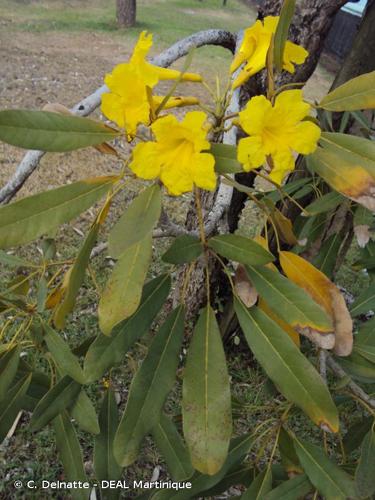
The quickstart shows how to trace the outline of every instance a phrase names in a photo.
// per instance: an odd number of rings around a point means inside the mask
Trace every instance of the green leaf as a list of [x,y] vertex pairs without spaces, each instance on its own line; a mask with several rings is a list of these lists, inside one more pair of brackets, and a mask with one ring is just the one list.
[[13,110],[0,111],[0,140],[21,148],[39,150],[50,152],[61,152],[70,151],[100,144],[106,141],[111,141],[122,133],[109,127],[103,123],[86,118],[45,111]]
[[372,283],[353,303],[350,308],[351,315],[354,317],[359,315],[364,314],[371,310],[375,310],[375,283]]
[[374,473],[375,469],[375,435],[374,424],[370,430],[366,435],[362,443],[360,460],[355,474],[356,488],[361,498],[373,497],[375,493],[375,477]]
[[92,434],[99,434],[100,430],[98,420],[95,409],[91,401],[86,392],[82,389],[78,397],[73,405],[70,410],[70,414],[80,428],[85,431]]
[[260,245],[251,239],[246,237],[232,234],[227,234],[225,235],[220,235],[209,239],[208,243],[209,247],[222,256],[226,258],[243,264],[254,265],[259,265],[268,263],[274,260],[274,256]]
[[3,400],[16,374],[20,358],[20,349],[18,345],[15,345],[14,347],[4,353],[0,358],[0,400]]
[[373,424],[374,420],[372,417],[367,417],[356,421],[348,430],[344,437],[343,444],[344,444],[345,452],[348,454],[352,453],[355,450],[360,446],[365,436],[370,430]]
[[375,316],[368,321],[362,325],[358,333],[355,337],[354,346],[354,351],[356,352],[369,361],[375,364]]
[[349,375],[353,378],[359,381],[366,383],[375,383],[375,364],[371,362],[367,359],[361,356],[357,350],[350,355],[344,358],[339,356],[336,360]]
[[[94,464],[95,476],[99,481],[108,480],[116,480],[121,479],[122,469],[118,464],[115,459],[113,451],[114,439],[119,420],[118,410],[114,394],[112,390],[108,389],[105,394],[102,404],[99,417],[100,429],[100,433],[95,437],[94,450]],[[106,490],[103,498],[119,498],[119,490]]]
[[152,241],[151,234],[144,239],[135,244],[122,254],[113,269],[104,291],[100,300],[98,311],[100,329],[106,335],[110,335],[113,327],[121,321],[131,316],[137,309],[141,300],[142,290],[150,262],[152,253]]
[[375,145],[374,141],[348,134],[323,132],[321,137],[320,142],[324,149],[344,158],[354,165],[359,165],[365,169],[371,175],[375,178]]
[[[290,195],[295,193],[306,185],[311,183],[312,179],[311,177],[307,177],[291,182],[289,182],[278,189],[273,189],[272,191],[265,193],[264,197],[276,203],[285,197],[282,195],[285,193]],[[293,198],[296,199],[294,194]]]
[[328,500],[346,500],[349,498],[356,498],[356,494],[353,481],[350,476],[330,460],[322,449],[316,446],[294,437],[294,445],[298,456],[306,474],[311,482],[320,493]]
[[324,241],[318,253],[311,263],[316,267],[332,280],[334,270],[336,265],[337,257],[340,248],[343,241],[343,234],[340,232],[336,232]]
[[14,255],[9,254],[2,250],[0,250],[0,263],[6,265],[10,267],[36,267],[35,265],[18,257]]
[[250,485],[254,475],[254,470],[246,464],[242,464],[232,468],[217,484],[208,490],[204,490],[205,497],[211,497],[215,498],[225,492],[230,488],[235,485],[244,485],[246,488]]
[[98,177],[84,180],[28,197],[0,208],[0,248],[6,248],[27,243],[52,230],[60,225],[73,219],[90,207],[111,189],[116,177]]
[[288,37],[289,28],[295,11],[296,4],[296,0],[284,0],[280,14],[280,18],[279,20],[274,38],[274,63],[278,71],[281,72],[283,68],[284,53],[285,47]]
[[280,327],[258,308],[247,309],[239,300],[235,298],[235,310],[240,324],[251,350],[270,378],[285,397],[299,407],[318,425],[337,433],[339,427],[338,414],[329,392],[321,377],[312,365]]
[[169,315],[157,333],[141,366],[133,379],[129,392],[127,404],[116,434],[114,448],[114,452],[117,462],[124,466],[131,464],[137,457],[139,447],[144,437],[157,423],[165,400],[174,383],[178,364],[178,356],[182,341],[184,329],[184,308],[180,305]]
[[272,488],[272,473],[270,468],[267,468],[258,475],[251,484],[250,486],[241,497],[241,500],[262,500],[266,494],[270,492]]
[[99,224],[94,224],[91,228],[75,260],[73,265],[69,270],[63,285],[63,296],[62,301],[58,304],[54,313],[54,324],[58,329],[62,329],[65,325],[65,317],[73,310],[79,290],[84,280],[91,253],[97,239],[99,228]]
[[27,375],[16,383],[6,394],[4,398],[0,402],[0,444],[5,439],[17,416],[22,407],[22,397],[25,395],[31,380],[31,375]]
[[260,296],[266,300],[271,309],[285,321],[298,330],[306,328],[311,328],[322,333],[333,332],[332,322],[324,310],[301,288],[277,272],[264,267],[247,266],[246,269],[248,276],[258,292]]
[[[70,481],[77,481],[86,482],[87,480],[84,469],[82,453],[78,439],[73,426],[66,412],[63,413],[54,418],[53,422],[56,444],[62,464],[63,464],[65,475],[65,480]],[[87,500],[89,497],[90,489],[72,488],[70,491],[73,500]]]
[[212,143],[211,146],[210,152],[215,158],[215,170],[218,174],[233,173],[238,173],[243,172],[243,168],[241,164],[237,161],[237,149],[235,146],[218,143]]
[[310,214],[308,215],[315,215],[329,211],[334,209],[346,199],[339,193],[332,191],[318,198],[308,205],[304,210]]
[[183,381],[183,395],[182,399],[183,415],[183,430],[194,468],[203,473],[211,475],[216,474],[225,462],[228,451],[232,429],[231,406],[230,383],[220,331],[216,321],[215,313],[208,305],[201,313],[194,331],[187,358]]
[[181,235],[174,239],[172,244],[167,251],[163,254],[162,259],[165,262],[177,265],[191,262],[197,259],[201,255],[203,251],[203,247],[201,241],[197,238],[193,236],[189,235]]
[[123,361],[125,354],[136,341],[145,333],[150,329],[153,321],[168,297],[171,286],[171,280],[169,275],[164,274],[146,283],[143,289],[141,303],[137,310],[130,318],[115,326],[110,337],[100,334],[90,346],[85,357],[84,368],[84,374],[87,382],[92,382],[98,379],[104,374],[106,370]]
[[300,474],[284,482],[271,491],[265,496],[264,500],[299,500],[306,497],[312,490],[312,486],[309,480],[305,474]]
[[120,257],[125,250],[144,239],[149,235],[160,218],[161,210],[161,194],[159,185],[155,184],[141,192],[132,202],[111,230],[109,236],[109,252],[112,257],[116,258]]
[[278,440],[278,445],[281,458],[281,462],[284,468],[288,474],[300,474],[302,471],[298,458],[296,454],[293,441],[287,432],[281,427]]
[[354,111],[364,109],[371,109],[375,108],[375,71],[362,75],[350,80],[332,91],[325,96],[320,103],[319,107],[332,111]]
[[172,479],[175,481],[183,481],[191,477],[194,471],[188,451],[182,438],[172,420],[162,412],[159,421],[152,430],[152,434],[154,441],[167,465],[168,470]]
[[214,475],[206,475],[198,473],[193,476],[190,480],[193,488],[185,490],[181,490],[172,495],[170,491],[158,492],[153,498],[156,500],[189,500],[209,490],[219,483],[234,466],[241,462],[250,451],[254,443],[254,435],[248,434],[232,439],[227,459],[220,471]]
[[53,358],[60,370],[81,384],[85,383],[84,373],[77,359],[73,354],[67,344],[59,334],[50,327],[47,323],[43,323],[44,339]]
[[81,390],[81,385],[74,381],[68,376],[64,376],[52,387],[38,403],[33,413],[30,423],[30,430],[34,431],[38,431],[75,402]]

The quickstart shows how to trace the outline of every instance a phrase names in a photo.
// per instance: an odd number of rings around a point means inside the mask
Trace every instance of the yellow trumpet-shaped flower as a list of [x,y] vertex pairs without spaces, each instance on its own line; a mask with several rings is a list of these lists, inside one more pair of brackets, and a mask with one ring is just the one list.
[[[185,81],[199,82],[203,80],[200,75],[192,73],[182,73],[176,70],[161,68],[148,63],[146,58],[152,46],[152,35],[142,31],[129,62],[117,65],[111,73],[106,75],[105,82],[111,92],[103,94],[101,108],[104,115],[120,127],[126,129],[128,136],[134,136],[138,124],[142,123],[148,125],[150,121],[150,111],[158,106],[164,97],[159,96],[152,96],[152,90],[160,80],[175,80],[180,78]],[[194,98],[171,98],[166,108],[185,105],[195,104],[199,101]]]
[[[242,64],[246,63],[244,67],[233,83],[233,89],[242,85],[252,76],[263,69],[266,65],[267,53],[270,46],[272,35],[275,34],[280,17],[272,16],[267,16],[263,21],[257,20],[255,24],[245,30],[244,34],[244,38],[240,48],[233,61],[230,69],[232,73],[238,69]],[[308,56],[308,52],[302,47],[287,40],[285,46],[283,60],[283,69],[291,73],[295,72],[294,64],[302,64]]]
[[281,184],[286,174],[294,169],[295,163],[293,151],[302,154],[311,154],[316,148],[321,132],[320,128],[311,121],[303,119],[310,113],[310,105],[303,101],[302,90],[289,90],[281,93],[276,97],[274,105],[263,96],[256,96],[251,99],[244,110],[239,113],[239,121],[242,128],[249,136],[240,140],[238,146],[238,160],[246,171],[260,167],[266,162],[267,157],[271,157],[270,165],[272,169],[269,177],[275,182]]
[[194,111],[186,114],[182,122],[178,121],[175,116],[169,115],[156,120],[151,127],[157,141],[137,144],[133,151],[133,158],[129,168],[139,177],[145,179],[153,179],[159,177],[170,193],[176,196],[193,189],[194,185],[207,190],[215,190],[216,182],[216,176],[214,170],[215,159],[209,152],[202,152],[210,149],[210,144],[207,140],[207,133],[209,129],[207,122],[207,116],[204,112]]

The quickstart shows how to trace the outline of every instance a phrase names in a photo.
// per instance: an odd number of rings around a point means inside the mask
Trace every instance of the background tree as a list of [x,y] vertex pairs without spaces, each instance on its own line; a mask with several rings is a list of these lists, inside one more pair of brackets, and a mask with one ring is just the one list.
[[136,19],[136,0],[116,0],[116,13],[118,26],[124,28],[131,27],[135,25]]

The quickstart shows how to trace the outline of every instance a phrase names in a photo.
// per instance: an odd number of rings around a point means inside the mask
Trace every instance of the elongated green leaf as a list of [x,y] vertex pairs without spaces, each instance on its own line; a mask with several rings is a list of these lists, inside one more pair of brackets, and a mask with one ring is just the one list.
[[343,233],[338,231],[332,235],[324,241],[317,256],[313,259],[312,264],[325,274],[329,278],[332,280],[333,272],[335,268],[338,253],[340,248],[343,241]]
[[165,263],[166,262],[173,264],[181,264],[190,262],[195,260],[201,255],[203,251],[203,247],[201,241],[197,238],[193,236],[187,235],[183,235],[178,237],[177,237],[167,251],[163,254],[162,259]]
[[366,435],[362,443],[360,460],[355,474],[356,488],[361,498],[373,497],[375,493],[375,477],[374,473],[375,469],[375,435],[374,424],[370,430]]
[[0,250],[0,263],[6,265],[10,267],[35,267],[35,265],[16,256],[7,253],[2,250]]
[[49,152],[65,152],[100,144],[106,141],[111,141],[122,133],[102,123],[86,118],[45,111],[11,110],[0,111],[0,140],[19,147],[27,149],[41,150]]
[[170,275],[164,274],[148,282],[143,288],[141,303],[136,312],[128,319],[119,324],[114,328],[110,337],[100,334],[90,346],[85,357],[84,368],[85,379],[88,383],[98,379],[104,374],[106,370],[121,362],[125,354],[136,341],[145,333],[149,330],[153,321],[167,299],[171,285]]
[[9,430],[12,426],[18,414],[22,407],[22,397],[25,395],[31,380],[31,375],[27,375],[16,383],[6,394],[4,398],[0,402],[0,444],[5,438]]
[[[114,439],[119,420],[118,410],[114,394],[112,390],[108,388],[103,400],[99,417],[100,427],[100,433],[95,437],[94,452],[94,468],[96,477],[99,481],[108,480],[117,480],[121,477],[122,469],[118,464],[115,459],[113,452]],[[104,496],[113,499],[119,497],[119,490],[106,490]]]
[[334,191],[326,194],[315,200],[305,208],[305,211],[309,213],[309,215],[315,215],[326,212],[332,210],[338,206],[339,204],[343,202],[344,198],[341,194]]
[[354,111],[364,109],[371,109],[375,108],[375,71],[362,75],[350,80],[337,88],[325,96],[320,103],[319,107],[332,111]]
[[211,146],[210,153],[214,155],[215,159],[215,171],[220,174],[231,173],[238,173],[243,171],[242,165],[237,161],[237,148],[234,146],[218,143],[212,143]]
[[247,309],[241,302],[235,299],[235,310],[241,326],[251,350],[270,378],[275,384],[283,395],[298,406],[318,425],[337,433],[339,427],[338,413],[327,388],[317,371],[280,327],[258,308]]
[[362,205],[370,210],[375,211],[375,199],[374,195],[375,181],[374,175],[369,173],[368,169],[358,161],[354,162],[349,156],[327,148],[318,147],[316,151],[307,158],[307,164],[309,169],[316,173],[321,177],[335,190]]
[[375,363],[375,316],[368,321],[362,325],[357,335],[355,336],[354,351],[373,363]]
[[375,346],[371,346],[359,344],[358,344],[354,346],[354,348],[353,352],[358,354],[372,363],[375,364]]
[[285,321],[296,329],[311,328],[322,333],[333,331],[332,321],[325,312],[303,289],[299,287],[282,275],[270,269],[258,266],[247,266],[246,269],[248,276],[261,297],[265,299],[272,310],[276,313]]
[[202,312],[198,320],[190,347],[183,379],[183,430],[194,468],[203,473],[211,475],[216,474],[225,462],[228,451],[232,428],[230,385],[226,361],[219,328],[217,324],[214,311],[208,306]]
[[311,482],[320,493],[328,500],[346,500],[349,498],[356,498],[356,494],[353,481],[350,476],[330,460],[322,449],[314,445],[294,437],[294,445],[298,456],[306,474]]
[[372,283],[367,290],[364,291],[355,301],[351,306],[350,309],[352,316],[357,316],[366,313],[371,310],[375,310],[375,283]]
[[313,488],[311,483],[305,474],[301,474],[284,482],[271,491],[265,496],[264,500],[299,500],[305,497]]
[[194,470],[190,458],[189,453],[182,438],[172,420],[163,413],[161,413],[159,421],[152,430],[152,435],[158,448],[166,463],[171,477],[175,481],[182,481],[192,477]]
[[127,249],[145,238],[153,229],[160,217],[161,209],[161,194],[159,185],[154,185],[147,188],[136,197],[125,211],[121,217],[111,230],[109,236],[109,251],[111,256],[117,258]]
[[348,134],[325,132],[323,132],[320,141],[323,148],[335,154],[344,158],[354,165],[359,165],[365,169],[371,175],[375,178],[375,146],[374,141]]
[[297,456],[294,448],[294,444],[292,439],[286,431],[282,428],[279,434],[278,443],[279,450],[281,457],[281,462],[288,474],[298,474],[302,472],[302,468],[301,467]]
[[129,248],[123,253],[114,267],[101,298],[98,311],[99,317],[99,324],[102,332],[106,335],[110,335],[113,327],[121,321],[131,316],[138,308],[141,298],[143,286],[150,262],[152,251],[152,239],[150,235]]
[[16,345],[11,349],[3,354],[0,358],[0,400],[3,400],[16,374],[20,358],[20,348]]
[[115,457],[119,464],[125,466],[131,464],[136,459],[139,447],[144,437],[157,423],[165,400],[174,383],[178,361],[178,354],[181,347],[184,329],[184,308],[180,305],[170,314],[156,335],[150,347],[147,355],[131,384],[127,405],[116,434],[114,448]]
[[254,265],[259,265],[268,263],[274,260],[274,256],[260,245],[251,239],[238,235],[228,234],[226,235],[221,235],[211,238],[208,242],[209,247],[224,257],[243,264]]
[[81,181],[25,198],[9,205],[0,208],[0,247],[5,248],[30,242],[60,225],[73,219],[91,206],[111,189],[116,177],[98,177]]
[[344,437],[343,443],[346,453],[350,454],[360,446],[365,436],[370,430],[372,426],[374,421],[372,417],[367,417],[360,420],[357,420],[348,430]]
[[279,20],[274,38],[274,63],[278,71],[281,72],[283,68],[284,53],[286,41],[287,41],[288,37],[289,28],[295,11],[296,4],[296,0],[284,0],[280,14]]
[[272,473],[270,468],[267,468],[258,475],[251,484],[250,486],[241,497],[241,500],[262,500],[266,494],[270,492],[272,488]]
[[[65,478],[68,481],[77,481],[86,482],[87,480],[84,469],[82,453],[78,439],[73,426],[66,412],[61,413],[63,414],[57,416],[53,421],[53,425],[55,434],[56,445],[59,453],[60,458],[64,468]],[[88,500],[91,489],[76,488],[72,488],[70,491],[73,500]]]
[[274,189],[274,190],[265,194],[265,197],[275,203],[279,201],[284,198],[284,193],[289,194],[289,195],[294,194],[292,198],[296,199],[297,191],[305,187],[306,184],[311,183],[311,177],[306,177],[308,178],[299,179],[295,181],[289,182],[283,186],[278,189]]
[[214,486],[208,490],[204,491],[205,497],[211,497],[215,498],[225,492],[230,488],[235,485],[243,485],[248,488],[254,476],[254,470],[246,464],[241,464],[234,467],[225,475],[221,481]]
[[60,370],[81,384],[85,383],[83,371],[77,359],[73,354],[67,344],[59,334],[50,327],[47,323],[43,323],[43,329],[45,333],[44,339],[47,345],[48,349],[51,353],[56,363]]
[[38,403],[33,413],[30,423],[30,430],[35,431],[39,430],[42,428],[58,415],[75,402],[81,390],[81,385],[74,381],[68,376],[64,376],[52,387]]
[[68,272],[67,280],[64,284],[63,298],[56,308],[54,315],[54,323],[57,328],[62,329],[65,325],[65,317],[73,310],[79,290],[84,280],[87,266],[89,261],[91,252],[95,244],[99,229],[99,224],[94,224],[91,228],[75,260],[73,265]]
[[337,360],[342,367],[350,376],[356,380],[366,383],[375,383],[375,364],[365,358],[356,350],[350,356],[343,358],[337,358]]
[[206,475],[197,473],[189,480],[192,484],[192,489],[182,490],[173,494],[169,491],[158,492],[154,497],[155,500],[189,500],[199,495],[200,497],[204,493],[212,488],[220,482],[233,467],[241,462],[250,451],[254,443],[254,436],[249,434],[232,439],[227,459],[220,471],[214,475]]
[[92,434],[99,434],[100,430],[98,420],[95,409],[91,401],[86,392],[82,389],[78,397],[74,403],[70,410],[70,414],[77,424],[81,429]]

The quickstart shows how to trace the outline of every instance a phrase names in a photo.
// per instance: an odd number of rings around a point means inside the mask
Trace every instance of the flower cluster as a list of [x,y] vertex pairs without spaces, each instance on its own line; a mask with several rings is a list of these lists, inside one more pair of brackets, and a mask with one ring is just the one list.
[[[202,82],[201,76],[193,73],[182,73],[176,70],[160,68],[147,62],[146,58],[152,46],[152,35],[142,32],[129,62],[117,65],[104,79],[109,91],[102,96],[102,113],[124,130],[129,141],[135,139],[138,125],[150,126],[150,141],[138,143],[134,149],[129,167],[139,177],[145,179],[159,178],[171,195],[178,195],[192,190],[195,186],[212,191],[216,188],[215,158],[210,152],[210,144],[207,138],[210,127],[207,114],[201,111],[188,112],[181,122],[175,116],[159,113],[174,107],[200,104],[196,97],[176,97],[168,95],[168,99],[154,94],[155,87],[162,80],[180,80],[194,82]],[[238,160],[246,171],[264,166],[268,169],[271,181],[281,184],[287,173],[294,169],[294,153],[309,154],[315,150],[320,136],[320,128],[309,117],[310,105],[304,101],[301,90],[288,90],[266,98],[262,96],[253,97],[239,114],[238,122],[248,137],[239,140],[237,152]],[[259,21],[245,31],[243,42],[231,65],[231,73],[239,70],[233,80],[232,90],[244,84],[248,79],[266,66],[267,54],[280,18],[268,16],[263,22]],[[293,73],[295,64],[303,64],[308,54],[305,49],[287,40],[283,56],[283,69]],[[211,114],[220,121],[216,105],[216,110]]]

